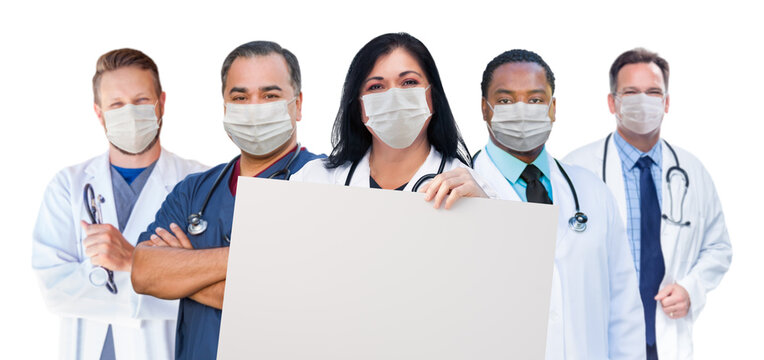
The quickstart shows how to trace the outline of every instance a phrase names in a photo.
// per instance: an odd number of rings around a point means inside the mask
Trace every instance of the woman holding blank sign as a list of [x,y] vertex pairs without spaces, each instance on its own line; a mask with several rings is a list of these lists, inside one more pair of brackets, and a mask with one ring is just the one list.
[[328,159],[312,161],[290,179],[299,181],[340,184],[363,187],[424,192],[426,201],[432,201],[437,209],[444,203],[447,209],[460,197],[488,197],[492,192],[483,181],[477,180],[468,166],[470,157],[457,127],[442,86],[437,68],[427,48],[417,39],[407,33],[391,33],[382,35],[370,41],[354,57],[345,80],[340,107],[335,121],[332,138],[333,150]]

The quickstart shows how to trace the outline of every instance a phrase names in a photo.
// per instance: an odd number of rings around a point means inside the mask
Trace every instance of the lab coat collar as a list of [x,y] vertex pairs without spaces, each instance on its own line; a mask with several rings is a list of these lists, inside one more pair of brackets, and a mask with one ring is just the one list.
[[512,187],[487,154],[487,149],[484,148],[476,157],[474,161],[474,169],[488,184],[496,193],[498,199],[522,201],[517,194],[513,187]]
[[[426,174],[436,173],[440,164],[442,156],[431,144],[429,154],[425,160],[414,175],[409,181],[403,191],[411,191],[416,181]],[[359,161],[350,183],[350,186],[364,187],[368,188],[370,186],[369,181],[370,172],[369,159],[371,148],[369,148],[364,156]],[[342,172],[343,175],[342,182],[343,185],[349,171],[350,166],[348,164],[348,170]],[[449,168],[447,165],[444,171],[445,171]]]

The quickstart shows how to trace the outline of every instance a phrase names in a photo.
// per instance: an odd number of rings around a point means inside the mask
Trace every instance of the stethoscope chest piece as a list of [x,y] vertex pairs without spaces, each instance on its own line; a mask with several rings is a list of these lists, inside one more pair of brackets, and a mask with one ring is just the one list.
[[207,221],[201,218],[200,214],[191,214],[188,218],[188,224],[187,228],[188,232],[192,235],[199,235],[203,233],[207,228]]
[[588,217],[584,213],[580,212],[576,212],[569,220],[569,227],[573,230],[577,232],[582,232],[586,230],[587,226]]

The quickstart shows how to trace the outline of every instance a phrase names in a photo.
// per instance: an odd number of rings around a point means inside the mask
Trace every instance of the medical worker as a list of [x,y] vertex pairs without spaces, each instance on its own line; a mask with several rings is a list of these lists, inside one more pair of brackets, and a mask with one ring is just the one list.
[[482,87],[482,111],[490,139],[474,160],[474,170],[484,178],[502,199],[557,205],[559,212],[554,266],[546,348],[546,359],[643,359],[645,355],[643,319],[635,272],[631,265],[628,244],[622,221],[617,214],[617,203],[607,187],[590,172],[582,168],[561,163],[551,156],[545,146],[555,120],[556,107],[554,74],[545,61],[534,52],[516,49],[501,54],[489,62],[483,74]]
[[241,150],[241,154],[227,164],[221,164],[206,172],[190,176],[176,186],[158,211],[155,219],[140,236],[133,263],[133,284],[138,292],[168,299],[180,299],[175,355],[177,359],[216,359],[234,206],[238,176],[251,176],[265,178],[288,179],[308,161],[319,158],[297,143],[296,123],[301,120],[302,97],[300,68],[297,59],[292,53],[273,42],[253,41],[242,45],[232,51],[224,60],[221,73],[224,104],[223,127],[231,139]]
[[[94,109],[109,142],[107,153],[60,171],[49,184],[43,199],[34,231],[32,265],[39,279],[45,302],[50,310],[61,316],[61,328],[59,354],[62,359],[168,359],[173,357],[176,318],[178,303],[136,294],[133,290],[130,279],[133,250],[139,235],[151,221],[165,197],[177,183],[189,174],[206,169],[200,163],[183,159],[163,149],[159,144],[165,101],[156,64],[144,53],[130,48],[109,51],[98,59],[93,79]],[[93,191],[85,192],[86,186]]]
[[353,59],[346,77],[339,109],[334,126],[332,141],[334,148],[328,159],[316,160],[306,165],[292,180],[363,187],[426,192],[425,201],[434,200],[434,207],[439,208],[443,203],[447,209],[460,197],[488,197],[484,184],[477,183],[468,166],[469,156],[450,109],[435,62],[423,43],[407,33],[391,33],[376,37],[364,46]]
[[692,326],[706,303],[706,294],[716,287],[730,266],[732,253],[721,205],[711,178],[699,160],[685,150],[671,145],[660,137],[661,123],[669,108],[668,80],[669,68],[667,61],[656,54],[641,48],[623,52],[613,63],[610,70],[610,93],[607,98],[610,112],[615,114],[616,130],[603,139],[573,151],[565,160],[591,170],[606,183],[616,197],[620,216],[626,223],[633,263],[637,271],[646,324],[647,359],[692,359]]

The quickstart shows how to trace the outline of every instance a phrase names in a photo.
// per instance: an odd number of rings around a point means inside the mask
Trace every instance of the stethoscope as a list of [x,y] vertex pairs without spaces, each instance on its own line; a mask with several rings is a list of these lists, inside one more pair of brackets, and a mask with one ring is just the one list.
[[[103,222],[102,218],[101,203],[105,203],[105,198],[101,195],[96,196],[93,188],[90,183],[86,183],[84,187],[83,196],[84,204],[92,224],[102,224]],[[89,281],[95,286],[105,286],[107,290],[113,294],[117,294],[118,292],[114,279],[113,271],[102,266],[92,268],[89,274]]]
[[[673,217],[666,214],[662,214],[662,218],[678,226],[689,226],[692,222],[683,220],[684,201],[685,201],[689,186],[689,177],[687,173],[680,165],[676,152],[666,140],[663,140],[664,143],[671,152],[675,161],[675,166],[670,167],[667,171],[666,176],[667,185],[669,192],[670,210],[669,214],[673,215],[673,211],[674,199],[672,190],[671,181],[675,176],[681,177],[684,185],[681,197],[679,219],[675,220]],[[606,138],[604,144],[602,170],[602,178],[603,182],[606,182],[606,167],[609,142],[613,134],[611,132]]]
[[[431,180],[443,172],[447,159],[445,156],[442,156],[440,164],[437,173],[430,173],[426,174],[418,179],[414,184],[412,188],[412,192],[417,192],[421,185],[422,185],[427,181]],[[358,161],[354,161],[351,166],[348,174],[345,181],[345,186],[349,186],[356,168],[358,164]]]
[[[580,210],[579,200],[578,199],[576,190],[572,181],[558,160],[554,159],[557,166],[568,184],[570,189],[573,196],[575,207],[575,212],[573,216],[568,220],[568,224],[571,230],[573,230],[577,232],[581,232],[585,231],[587,227],[588,217],[585,213]],[[474,167],[475,160],[482,150],[478,150],[472,159],[473,167]]]
[[[208,224],[206,220],[203,219],[203,213],[214,191],[225,176],[230,168],[240,159],[240,154],[226,164],[214,182],[211,189],[208,192],[203,203],[203,204],[198,212],[190,214],[187,219],[188,224],[187,231],[192,235],[199,235],[205,232]],[[282,175],[284,180],[289,180],[292,174],[289,169],[293,162],[299,155],[301,151],[301,147],[299,142],[294,153],[281,170],[275,172],[268,177],[268,179],[272,179]],[[225,239],[230,241],[228,238]]]

